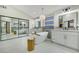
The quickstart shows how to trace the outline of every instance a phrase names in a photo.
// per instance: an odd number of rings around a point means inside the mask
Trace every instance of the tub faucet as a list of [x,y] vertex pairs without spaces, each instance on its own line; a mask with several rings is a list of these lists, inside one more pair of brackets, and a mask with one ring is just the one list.
[[36,33],[36,31],[33,33],[32,34],[39,36],[40,36],[40,35]]

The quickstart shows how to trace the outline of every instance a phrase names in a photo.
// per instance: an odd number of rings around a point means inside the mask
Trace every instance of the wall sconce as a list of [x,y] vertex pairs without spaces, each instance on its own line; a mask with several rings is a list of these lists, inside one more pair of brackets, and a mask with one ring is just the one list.
[[62,11],[66,12],[70,10],[70,7],[63,9]]

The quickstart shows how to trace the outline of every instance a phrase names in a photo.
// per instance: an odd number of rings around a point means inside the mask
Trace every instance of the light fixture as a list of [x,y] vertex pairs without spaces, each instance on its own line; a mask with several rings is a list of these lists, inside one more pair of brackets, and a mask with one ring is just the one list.
[[40,20],[45,20],[45,16],[43,12],[44,12],[44,8],[41,8],[42,12],[42,14],[40,16]]
[[63,9],[64,12],[70,11],[70,7]]
[[25,22],[22,22],[22,24],[25,24]]

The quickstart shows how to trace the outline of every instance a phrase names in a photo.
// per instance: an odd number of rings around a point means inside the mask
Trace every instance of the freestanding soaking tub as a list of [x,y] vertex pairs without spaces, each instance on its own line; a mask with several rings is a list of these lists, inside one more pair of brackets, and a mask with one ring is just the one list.
[[48,32],[41,32],[36,34],[39,34],[35,36],[35,44],[39,44],[43,42],[43,40],[44,42],[46,38],[47,39]]

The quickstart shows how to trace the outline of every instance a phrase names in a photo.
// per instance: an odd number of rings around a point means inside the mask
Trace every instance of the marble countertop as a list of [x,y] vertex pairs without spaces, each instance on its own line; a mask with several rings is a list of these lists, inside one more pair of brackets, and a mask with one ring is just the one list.
[[67,30],[59,29],[55,29],[52,31],[57,31],[68,32],[79,32],[79,30]]

